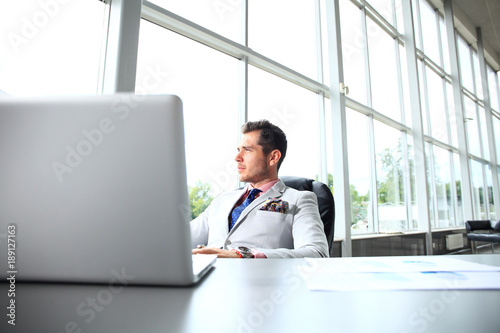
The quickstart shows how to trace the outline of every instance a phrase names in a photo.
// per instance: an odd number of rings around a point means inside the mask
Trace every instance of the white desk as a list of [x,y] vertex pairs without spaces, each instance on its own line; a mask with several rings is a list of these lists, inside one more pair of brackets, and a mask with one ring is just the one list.
[[[222,333],[233,332],[312,332],[409,332],[500,332],[500,291],[473,290],[411,291],[325,292],[309,291],[298,274],[297,267],[305,263],[303,259],[251,260],[219,259],[214,270],[199,284],[190,288],[145,287],[89,285],[16,283],[16,326],[7,325],[6,312],[8,283],[0,284],[1,301],[0,332],[108,332],[195,332],[199,333],[212,332]],[[500,266],[500,255],[470,255],[452,257],[493,265]]]

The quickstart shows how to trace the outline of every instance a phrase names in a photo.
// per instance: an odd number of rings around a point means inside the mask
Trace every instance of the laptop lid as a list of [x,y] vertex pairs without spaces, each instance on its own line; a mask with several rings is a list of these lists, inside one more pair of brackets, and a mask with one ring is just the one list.
[[107,283],[119,276],[127,278],[129,284],[189,285],[197,280],[193,275],[189,222],[190,218],[186,176],[182,103],[178,97],[170,95],[139,96],[130,94],[103,96],[23,98],[0,98],[0,261],[11,264],[8,270],[0,270],[3,277],[15,274],[18,281],[53,281]]

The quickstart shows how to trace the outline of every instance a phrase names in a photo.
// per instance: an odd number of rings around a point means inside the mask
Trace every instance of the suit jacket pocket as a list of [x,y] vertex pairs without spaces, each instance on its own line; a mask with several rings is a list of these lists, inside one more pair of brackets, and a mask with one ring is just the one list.
[[260,210],[256,211],[256,217],[260,219],[264,219],[274,221],[282,221],[286,220],[286,219],[289,214],[286,214],[278,212],[268,211],[263,210]]
[[265,239],[263,247],[268,248],[293,248],[292,225],[293,216],[290,214],[285,214],[276,212],[264,211],[256,211],[254,226],[265,231]]

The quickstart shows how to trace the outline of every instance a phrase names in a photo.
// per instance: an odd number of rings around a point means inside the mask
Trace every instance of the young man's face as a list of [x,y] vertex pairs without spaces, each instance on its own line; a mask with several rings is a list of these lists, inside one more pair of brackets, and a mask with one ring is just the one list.
[[250,183],[256,187],[264,184],[272,180],[273,173],[270,167],[268,156],[265,156],[262,146],[257,143],[260,135],[260,130],[250,132],[244,135],[238,148],[238,152],[235,158],[237,165],[240,181]]

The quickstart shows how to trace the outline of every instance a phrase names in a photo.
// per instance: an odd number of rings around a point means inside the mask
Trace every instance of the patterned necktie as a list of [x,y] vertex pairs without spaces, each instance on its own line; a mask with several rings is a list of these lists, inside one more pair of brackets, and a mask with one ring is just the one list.
[[241,205],[236,207],[233,211],[231,215],[231,219],[230,230],[233,228],[236,222],[240,216],[242,212],[255,198],[258,193],[263,191],[256,189],[252,189],[246,199]]

